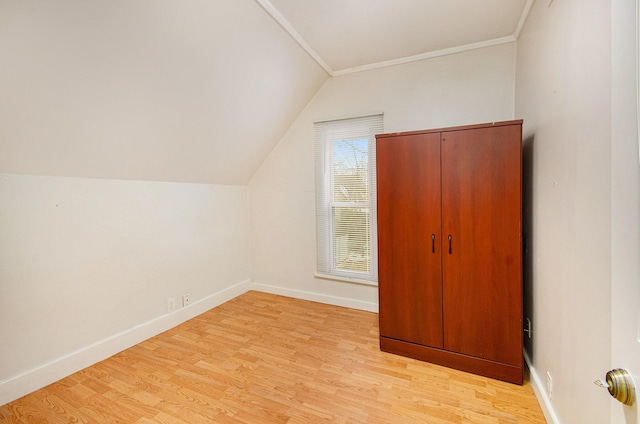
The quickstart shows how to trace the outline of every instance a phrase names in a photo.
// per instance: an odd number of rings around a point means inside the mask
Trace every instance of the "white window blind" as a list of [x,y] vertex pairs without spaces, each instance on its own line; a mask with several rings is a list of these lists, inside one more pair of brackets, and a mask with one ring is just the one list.
[[315,123],[316,186],[316,206],[318,273],[322,275],[377,282],[376,188],[375,153],[375,134],[383,132],[383,114],[364,117]]

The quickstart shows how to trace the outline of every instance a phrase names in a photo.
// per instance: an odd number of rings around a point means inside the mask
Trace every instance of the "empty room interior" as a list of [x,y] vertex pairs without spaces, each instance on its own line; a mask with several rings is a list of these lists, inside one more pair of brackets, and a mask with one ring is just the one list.
[[610,370],[626,370],[625,385],[640,380],[640,165],[638,143],[638,5],[636,0],[321,0],[0,0],[0,422],[154,422],[309,423],[314,422],[640,424],[637,400],[626,405],[601,383]]

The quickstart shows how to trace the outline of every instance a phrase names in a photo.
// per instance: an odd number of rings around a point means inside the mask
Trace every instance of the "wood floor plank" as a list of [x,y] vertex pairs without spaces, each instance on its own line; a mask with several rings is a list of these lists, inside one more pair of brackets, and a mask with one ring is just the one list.
[[466,373],[380,351],[377,314],[256,292],[248,292],[181,325],[38,391],[0,407],[0,423],[166,423],[293,424],[326,423],[543,424],[545,420],[528,382],[519,386]]

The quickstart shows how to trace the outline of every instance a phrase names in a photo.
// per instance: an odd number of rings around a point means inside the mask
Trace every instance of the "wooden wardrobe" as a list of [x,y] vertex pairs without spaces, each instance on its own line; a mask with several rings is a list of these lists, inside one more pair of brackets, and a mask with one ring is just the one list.
[[523,381],[522,266],[521,216],[522,120],[477,125],[378,135],[376,149],[378,222],[379,302],[380,340],[381,350],[430,362],[518,384]]

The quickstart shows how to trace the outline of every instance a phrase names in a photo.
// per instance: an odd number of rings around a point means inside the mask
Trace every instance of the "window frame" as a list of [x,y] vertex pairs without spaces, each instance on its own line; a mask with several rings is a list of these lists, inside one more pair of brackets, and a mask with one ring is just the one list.
[[[377,285],[377,210],[375,160],[375,134],[383,133],[383,114],[320,122],[315,123],[316,129],[315,149],[316,153],[316,191],[317,269],[315,276],[319,278],[340,281],[369,285]],[[369,214],[369,272],[341,269],[336,266],[336,258],[335,237],[336,229],[334,211],[336,207],[343,207],[366,208]],[[334,157],[334,143],[338,141],[357,140],[367,139],[367,160],[368,186],[369,196],[368,201],[354,202],[335,201],[333,191],[334,175],[333,171]]]

